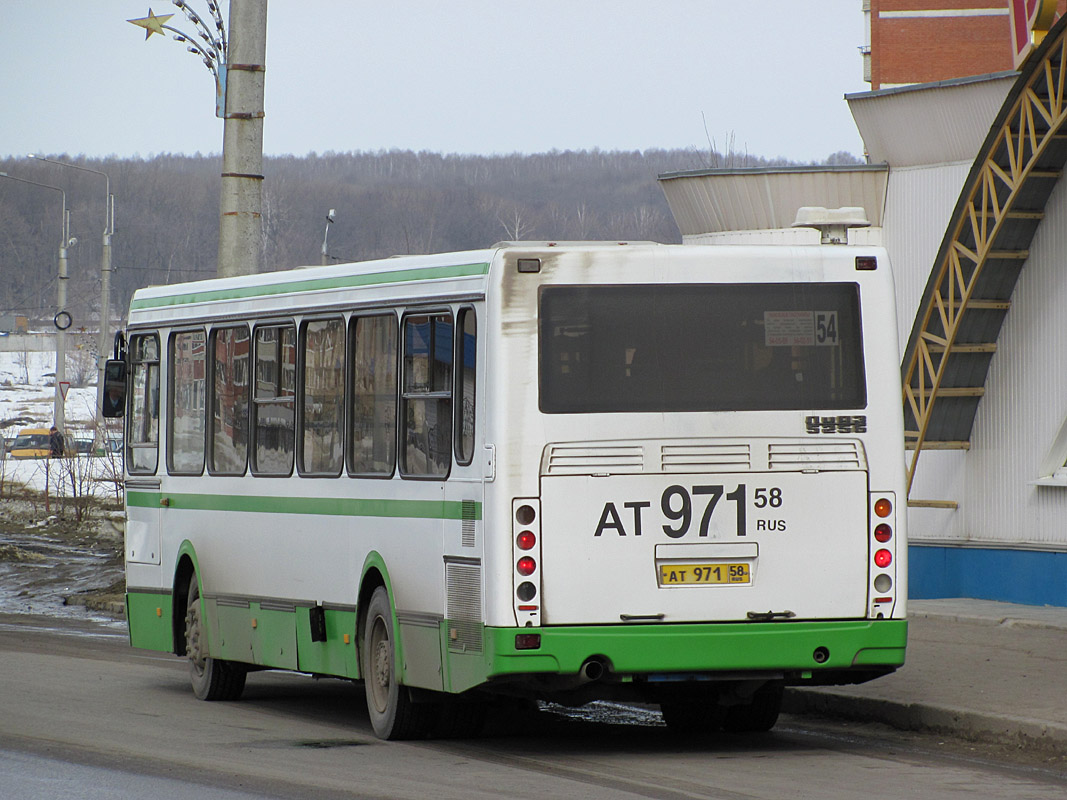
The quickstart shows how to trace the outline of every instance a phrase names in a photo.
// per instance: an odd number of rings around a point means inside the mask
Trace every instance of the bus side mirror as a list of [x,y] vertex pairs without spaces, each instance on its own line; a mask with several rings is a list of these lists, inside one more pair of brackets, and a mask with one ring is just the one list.
[[104,418],[118,418],[124,416],[126,403],[127,386],[126,373],[126,361],[110,359],[106,361],[104,373],[104,389],[101,412]]

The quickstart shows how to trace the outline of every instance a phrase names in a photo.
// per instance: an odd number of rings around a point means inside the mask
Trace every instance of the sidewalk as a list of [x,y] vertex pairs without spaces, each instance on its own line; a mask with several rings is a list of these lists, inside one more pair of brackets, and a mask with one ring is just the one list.
[[787,691],[784,710],[790,713],[817,713],[885,723],[901,729],[938,732],[978,741],[1008,742],[1030,749],[1067,753],[1067,608],[1038,607],[969,599],[909,601],[909,638],[906,664],[893,674],[862,685]]

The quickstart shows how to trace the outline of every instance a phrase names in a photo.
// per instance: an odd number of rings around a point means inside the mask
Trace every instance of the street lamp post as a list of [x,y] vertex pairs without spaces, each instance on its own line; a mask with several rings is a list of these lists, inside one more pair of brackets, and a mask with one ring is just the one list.
[[330,209],[326,219],[326,226],[321,251],[321,263],[323,266],[328,265],[329,262],[327,248],[327,243],[330,226],[336,219],[336,213],[335,209]]
[[68,247],[75,245],[77,240],[69,236],[69,212],[67,208],[65,191],[58,187],[12,176],[0,171],[0,177],[57,191],[61,193],[61,238],[59,250],[57,297],[58,310],[54,319],[57,330],[56,335],[56,356],[54,410],[54,425],[62,432],[65,426],[65,399],[63,389],[65,383],[66,353],[66,329],[69,325],[70,316],[66,309],[66,292]]
[[110,344],[110,332],[109,328],[110,316],[111,240],[114,233],[114,198],[110,191],[110,180],[106,173],[86,167],[59,161],[30,153],[29,157],[41,161],[99,175],[105,178],[105,220],[102,239],[101,276],[100,326],[97,353],[97,364],[96,435],[102,435],[101,427],[104,390],[104,372]]

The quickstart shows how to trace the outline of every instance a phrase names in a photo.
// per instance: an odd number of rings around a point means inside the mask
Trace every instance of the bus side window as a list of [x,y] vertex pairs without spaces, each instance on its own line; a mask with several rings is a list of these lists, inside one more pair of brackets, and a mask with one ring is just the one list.
[[264,475],[287,476],[292,473],[295,435],[294,415],[296,365],[296,337],[294,325],[257,326],[255,334],[255,371],[253,401],[253,422],[254,440],[252,469],[255,474]]
[[455,448],[457,464],[468,465],[473,460],[474,448],[476,368],[476,317],[474,308],[466,307],[459,310],[457,326],[458,331],[456,353],[455,397],[454,401],[456,417],[455,426]]
[[128,471],[133,474],[155,474],[158,462],[160,367],[159,335],[153,334],[132,335],[129,348],[131,372],[131,397],[126,438],[127,448],[126,461]]
[[397,445],[397,385],[398,333],[396,317],[392,314],[352,317],[349,348],[351,391],[350,396],[348,468],[352,474],[385,477],[392,476],[395,468]]
[[451,467],[453,324],[450,312],[410,315],[404,319],[403,368],[401,403],[401,425],[400,467],[402,476],[446,478]]
[[215,329],[212,334],[213,368],[213,390],[209,458],[209,466],[212,474],[243,475],[246,469],[248,448],[249,386],[250,338],[247,325]]
[[170,472],[182,474],[202,474],[205,450],[206,348],[206,336],[203,330],[176,332],[170,337],[167,459]]
[[301,473],[336,476],[341,472],[343,460],[343,437],[345,373],[345,325],[342,318],[309,321],[302,326],[303,374],[300,382],[302,401],[300,459]]

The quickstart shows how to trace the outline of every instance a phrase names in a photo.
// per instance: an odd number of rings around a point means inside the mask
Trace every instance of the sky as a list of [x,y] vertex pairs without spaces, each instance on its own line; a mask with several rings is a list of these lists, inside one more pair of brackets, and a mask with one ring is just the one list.
[[[843,95],[866,90],[859,47],[865,43],[861,0],[378,0],[269,0],[265,88],[264,153],[274,155],[397,149],[485,155],[570,150],[725,149],[810,162],[843,150],[860,156],[863,148]],[[128,19],[175,13],[169,24],[191,34],[192,26],[168,0],[1,0],[0,5],[0,157],[27,154],[148,157],[163,153],[220,153],[223,121],[214,116],[214,81],[205,66],[181,44],[129,24]],[[207,0],[187,0],[193,10],[208,19]]]

